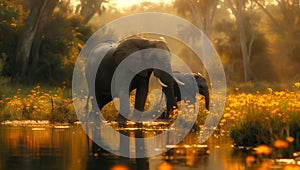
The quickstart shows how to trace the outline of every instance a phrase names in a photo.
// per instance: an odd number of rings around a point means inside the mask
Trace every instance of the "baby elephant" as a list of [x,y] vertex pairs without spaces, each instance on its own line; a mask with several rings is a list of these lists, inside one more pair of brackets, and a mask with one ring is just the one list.
[[[205,98],[205,107],[208,111],[209,109],[209,88],[206,79],[199,73],[189,73],[173,72],[174,80],[174,91],[175,97],[177,101],[185,100],[189,100],[190,103],[193,104],[196,102],[196,96],[198,93],[204,96]],[[195,79],[197,84],[198,90],[193,88],[194,87],[192,84],[193,78]],[[162,85],[161,83],[163,92],[165,92],[166,88],[163,84]],[[180,91],[181,89],[182,93]]]

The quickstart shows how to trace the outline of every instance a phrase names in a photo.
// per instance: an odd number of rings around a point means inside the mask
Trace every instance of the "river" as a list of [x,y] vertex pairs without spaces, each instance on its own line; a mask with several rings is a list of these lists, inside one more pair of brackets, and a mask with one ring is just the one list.
[[[0,170],[88,170],[110,170],[114,165],[121,164],[128,166],[131,170],[138,169],[136,163],[135,159],[124,158],[108,153],[102,153],[96,157],[91,156],[88,141],[84,131],[80,125],[74,126],[48,126],[34,127],[5,125],[0,127]],[[207,148],[198,149],[185,147],[172,150],[171,154],[162,154],[152,157],[147,160],[148,164],[150,170],[157,170],[160,165],[164,162],[168,162],[176,170],[190,170],[194,169],[213,170],[236,170],[245,169],[244,158],[243,154],[239,152],[235,153],[233,150],[230,138],[225,136],[212,136],[206,144]],[[186,138],[182,144],[190,145],[195,134],[191,134]],[[111,136],[110,139],[118,139],[118,136]],[[108,136],[113,134],[104,134]]]

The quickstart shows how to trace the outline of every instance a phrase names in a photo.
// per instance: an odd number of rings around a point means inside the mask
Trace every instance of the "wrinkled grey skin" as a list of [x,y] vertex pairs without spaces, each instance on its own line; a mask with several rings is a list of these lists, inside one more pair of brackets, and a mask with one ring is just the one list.
[[[99,47],[93,55],[95,55],[109,49],[108,53],[104,57],[98,68],[92,68],[97,66],[95,59],[91,58],[87,63],[86,75],[88,83],[89,89],[92,89],[94,83],[95,94],[89,94],[96,97],[96,102],[100,110],[108,103],[112,100],[111,89],[112,80],[115,70],[124,59],[135,52],[145,49],[154,48],[165,50],[168,52],[166,53],[160,53],[152,52],[142,53],[143,57],[142,61],[137,60],[135,64],[151,63],[155,66],[162,65],[167,72],[172,72],[170,60],[171,60],[171,55],[166,43],[162,40],[158,40],[139,38],[132,38],[119,42],[118,44],[110,43],[104,43]],[[167,112],[168,113],[173,109],[177,107],[174,91],[174,82],[172,77],[165,72],[158,69],[150,68],[142,71],[134,77],[130,84],[130,87],[118,87],[120,90],[116,92],[118,97],[120,97],[120,110],[124,116],[119,114],[117,121],[122,122],[126,121],[129,113],[129,102],[128,95],[132,90],[136,89],[135,104],[135,109],[139,111],[144,111],[145,104],[148,93],[149,80],[152,73],[168,86],[164,90],[167,97]],[[90,81],[91,75],[96,69],[97,69],[95,82]],[[128,67],[126,71],[130,72],[132,68]],[[165,118],[169,118],[169,114],[165,114]],[[149,61],[144,61],[146,56]]]
[[[178,85],[174,79],[174,92],[176,99],[176,101],[187,100],[189,100],[191,104],[194,104],[196,101],[196,96],[198,93],[204,96],[205,98],[205,107],[208,111],[209,109],[209,103],[210,99],[209,94],[209,88],[206,79],[199,73],[187,73],[173,72],[173,76],[185,84],[183,85]],[[198,91],[194,89],[191,82],[193,81],[193,77],[196,80]],[[184,90],[184,92],[180,93],[180,89],[179,86],[181,86],[181,90]],[[166,90],[164,86],[163,89],[164,92]],[[184,94],[187,96],[182,96],[180,95]]]

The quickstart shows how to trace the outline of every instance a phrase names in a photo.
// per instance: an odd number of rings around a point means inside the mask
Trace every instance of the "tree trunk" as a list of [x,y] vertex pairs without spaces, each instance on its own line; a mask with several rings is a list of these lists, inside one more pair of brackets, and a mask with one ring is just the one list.
[[100,11],[100,7],[103,1],[104,0],[80,0],[81,2],[81,9],[80,14],[84,19],[83,23],[86,24],[88,23],[95,14],[96,13]]
[[[17,74],[19,74],[19,76],[24,77],[27,73],[30,57],[32,50],[33,44],[39,30],[40,23],[44,14],[44,11],[49,11],[48,7],[47,5],[55,3],[55,4],[59,1],[55,0],[31,0],[31,9],[30,7],[31,12],[26,21],[23,29],[21,33],[17,44],[16,55],[16,62],[18,69]],[[52,13],[53,12],[51,12],[50,17]]]
[[244,82],[246,82],[250,80],[250,59],[251,51],[255,35],[254,32],[250,42],[249,43],[249,47],[247,44],[247,37],[244,24],[243,21],[243,5],[245,5],[244,3],[239,0],[235,0],[235,5],[233,5],[233,1],[227,0],[229,1],[226,1],[229,6],[229,7],[234,15],[235,16],[237,25],[238,25],[240,37],[240,42],[242,55],[244,72]]
[[36,0],[32,0],[31,7],[31,11],[26,21],[23,29],[20,35],[17,46],[16,53],[16,62],[19,76],[25,76],[26,71],[28,66],[29,58],[33,41],[34,38],[36,34],[38,26],[37,22],[42,9],[45,5],[46,3],[42,1]]
[[250,54],[248,53],[247,44],[247,40],[246,38],[244,26],[242,22],[242,18],[241,16],[237,16],[237,21],[239,29],[240,36],[240,40],[242,55],[243,60],[244,74],[244,82],[247,82],[249,79],[249,68],[250,58]]
[[202,22],[203,22],[204,26],[204,28],[203,28],[205,33],[210,40],[211,38],[212,30],[212,26],[215,15],[216,9],[217,9],[218,1],[216,0],[211,0],[206,2],[206,4],[208,5],[204,6],[205,15],[203,16],[204,18]]
[[30,54],[29,64],[31,64],[29,75],[34,74],[34,70],[36,69],[40,56],[40,48],[45,27],[51,18],[53,11],[56,6],[58,2],[57,0],[48,0],[46,6],[47,8],[41,12],[41,17],[40,21],[38,25],[38,30],[37,30],[35,38],[34,38],[31,50],[31,56]]

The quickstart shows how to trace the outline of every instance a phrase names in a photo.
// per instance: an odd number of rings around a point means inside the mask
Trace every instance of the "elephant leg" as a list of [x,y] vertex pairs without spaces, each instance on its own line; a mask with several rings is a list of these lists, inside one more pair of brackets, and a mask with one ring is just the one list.
[[112,97],[110,96],[105,95],[101,97],[101,99],[100,104],[98,101],[99,110],[103,110],[101,109],[107,104],[112,101]]
[[[138,112],[143,112],[145,108],[145,105],[148,93],[148,89],[149,85],[148,86],[149,81],[148,81],[149,79],[142,78],[142,80],[138,82],[140,83],[138,87],[137,88],[135,98],[135,108],[137,111]],[[141,113],[138,113],[134,112],[134,117],[135,121],[141,121],[141,117],[142,117]]]
[[[125,121],[126,121],[129,115],[130,109],[129,95],[132,90],[137,89],[136,92],[135,105],[135,109],[139,111],[144,111],[144,108],[148,92],[148,84],[151,73],[146,72],[146,74],[142,74],[147,76],[136,75],[133,79],[130,85],[129,89],[128,89],[125,87],[123,87],[120,91],[119,95],[120,99],[120,109],[121,115],[120,113],[116,121],[121,123]],[[134,113],[134,119],[141,117],[135,113]]]
[[163,84],[167,85],[163,91],[166,97],[167,103],[167,112],[165,114],[161,115],[161,118],[167,119],[171,118],[169,117],[170,112],[174,110],[174,108],[177,108],[176,100],[174,92],[174,80],[172,76],[165,72],[160,70],[154,70],[154,76],[158,77],[161,81]]
[[164,92],[167,98],[167,111],[163,116],[163,118],[167,119],[170,118],[170,112],[172,112],[176,107],[177,109],[177,105],[176,100],[174,96],[175,96],[174,92],[174,88],[173,87],[169,87],[167,88],[166,88],[165,92]]
[[112,101],[112,97],[110,96],[105,95],[101,95],[101,97],[97,97],[97,101],[94,97],[94,99],[92,99],[92,105],[93,109],[92,112],[89,113],[89,121],[95,122],[95,125],[97,126],[92,127],[92,134],[93,138],[92,142],[92,146],[91,151],[92,149],[92,155],[95,156],[104,151],[102,148],[97,145],[94,141],[100,141],[100,128],[99,130],[100,124],[100,113],[97,113],[96,110],[97,105],[98,105],[100,112],[105,105],[111,101]]
[[91,99],[92,103],[92,112],[89,112],[88,121],[96,121],[96,122],[100,121],[99,113],[94,112],[97,110],[97,105],[100,111],[101,111],[103,107],[107,104],[112,101],[112,97],[107,95],[99,95],[95,98]]
[[163,92],[166,96],[167,107],[166,112],[165,110],[159,118],[160,119],[168,119],[170,118],[170,114],[176,107],[177,109],[177,105],[176,101],[179,101],[181,98],[177,96],[175,97],[177,98],[170,97],[170,95],[174,94],[174,91],[170,88],[163,88],[162,90]]
[[[174,82],[174,94],[176,102],[178,102],[182,100],[181,98],[181,94],[178,84]],[[163,87],[162,90],[164,94],[167,94],[169,92],[167,90],[169,89],[165,87]]]
[[130,106],[129,95],[129,91],[124,89],[122,91],[121,89],[119,93],[120,103],[120,112],[116,120],[118,122],[123,124],[124,123],[128,120],[128,118],[130,111]]

